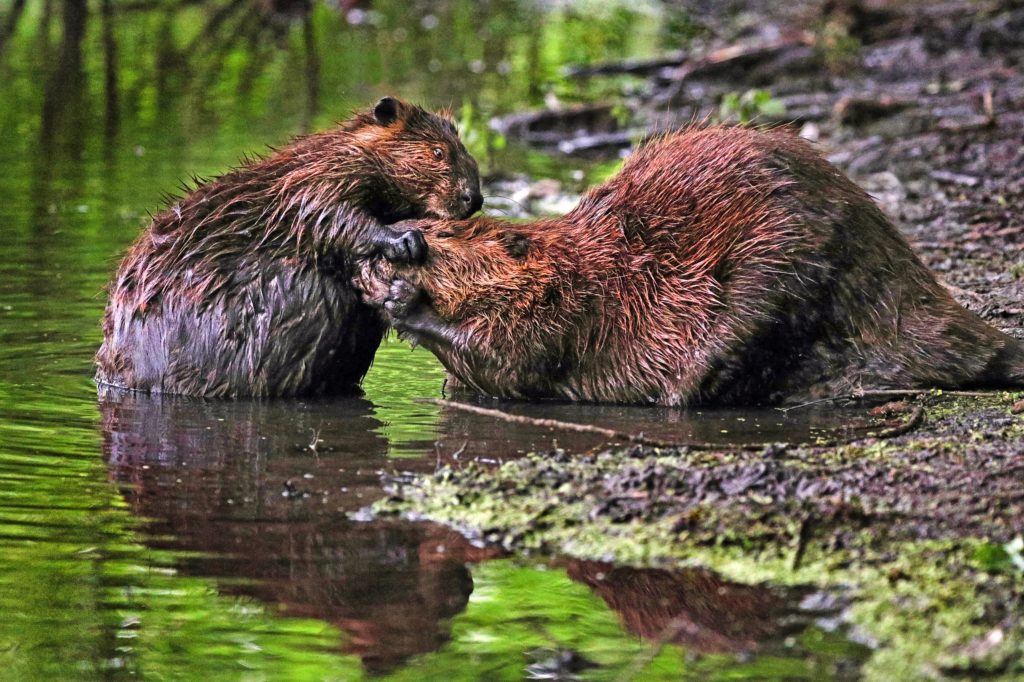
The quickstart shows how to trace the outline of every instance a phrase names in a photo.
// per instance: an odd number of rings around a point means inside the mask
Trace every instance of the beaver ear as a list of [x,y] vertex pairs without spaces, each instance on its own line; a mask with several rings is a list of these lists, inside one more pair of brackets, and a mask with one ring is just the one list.
[[373,116],[376,122],[386,126],[391,124],[396,121],[399,115],[401,104],[397,99],[390,97],[384,97],[377,102],[373,109]]

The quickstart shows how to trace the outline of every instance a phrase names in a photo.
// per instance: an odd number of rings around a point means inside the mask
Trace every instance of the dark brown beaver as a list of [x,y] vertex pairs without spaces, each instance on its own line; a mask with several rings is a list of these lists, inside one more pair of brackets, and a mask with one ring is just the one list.
[[682,131],[649,144],[634,154],[617,176],[587,194],[573,211],[561,218],[519,225],[488,219],[415,223],[427,231],[431,254],[424,268],[367,266],[360,285],[372,300],[385,306],[399,332],[431,349],[457,378],[484,393],[500,396],[675,404],[710,403],[766,403],[848,393],[859,388],[1003,386],[1024,384],[1024,344],[994,329],[957,304],[920,261],[870,197],[799,138],[784,132],[715,127]]
[[299,139],[265,159],[250,162],[195,189],[156,216],[124,257],[113,282],[103,323],[104,340],[96,358],[98,383],[148,391],[217,397],[317,394],[350,390],[363,378],[387,326],[377,312],[363,304],[351,285],[353,257],[378,254],[400,263],[421,260],[426,250],[419,231],[385,226],[399,219],[424,216],[456,218],[474,214],[482,206],[477,165],[460,142],[450,119],[387,97],[368,113],[360,114],[331,130]]

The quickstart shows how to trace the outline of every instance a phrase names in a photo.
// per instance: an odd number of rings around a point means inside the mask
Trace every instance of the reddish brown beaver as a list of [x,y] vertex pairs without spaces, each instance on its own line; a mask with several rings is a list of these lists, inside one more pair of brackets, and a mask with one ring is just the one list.
[[423,267],[368,266],[359,285],[388,312],[396,330],[433,351],[456,378],[486,394],[509,397],[671,404],[764,404],[846,394],[861,388],[1017,386],[1024,384],[1024,344],[992,328],[957,304],[914,254],[894,226],[866,194],[802,140],[786,132],[714,127],[689,129],[652,142],[635,153],[616,177],[586,194],[576,208],[563,217],[519,225],[490,219],[415,222],[427,231],[431,255]]
[[127,253],[112,283],[103,325],[104,340],[96,358],[98,383],[145,391],[217,397],[266,396],[336,393],[353,389],[367,372],[387,325],[378,312],[362,303],[351,284],[354,258],[375,255],[403,264],[423,259],[426,247],[418,230],[387,225],[411,217],[462,218],[476,212],[482,204],[477,164],[462,145],[451,119],[391,98],[383,98],[375,107],[328,131],[298,139],[266,159],[254,161],[200,186],[157,215]]

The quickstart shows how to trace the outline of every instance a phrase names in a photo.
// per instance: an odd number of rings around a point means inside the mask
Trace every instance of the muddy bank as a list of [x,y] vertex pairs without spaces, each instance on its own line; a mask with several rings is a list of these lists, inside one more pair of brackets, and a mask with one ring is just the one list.
[[[685,448],[612,447],[589,453],[543,452],[496,467],[476,463],[440,470],[436,475],[397,482],[377,510],[444,522],[481,542],[518,552],[565,555],[620,564],[671,567],[702,565],[738,582],[804,585],[847,592],[851,604],[842,617],[874,651],[863,672],[871,680],[991,675],[1013,679],[1024,673],[1024,569],[1016,539],[1024,530],[1024,493],[1019,486],[1024,467],[1024,421],[1010,413],[1017,395],[1005,394],[984,398],[920,397],[926,420],[917,431],[891,439],[868,438],[833,447],[776,444],[759,451],[697,451]],[[878,409],[879,428],[906,415],[913,407],[905,402]]]

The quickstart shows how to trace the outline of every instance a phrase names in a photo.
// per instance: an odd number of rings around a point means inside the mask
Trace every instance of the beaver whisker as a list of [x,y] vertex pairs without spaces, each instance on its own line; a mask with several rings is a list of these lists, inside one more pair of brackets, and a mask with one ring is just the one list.
[[502,199],[517,206],[525,213],[530,213],[529,207],[521,201],[516,200],[511,197],[497,194],[484,194],[484,200],[492,198]]

